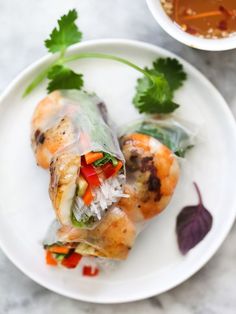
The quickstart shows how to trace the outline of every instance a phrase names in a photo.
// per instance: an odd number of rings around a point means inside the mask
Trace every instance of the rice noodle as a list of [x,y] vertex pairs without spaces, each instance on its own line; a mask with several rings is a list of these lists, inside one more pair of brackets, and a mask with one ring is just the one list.
[[120,198],[129,197],[129,195],[123,193],[123,185],[125,181],[125,174],[121,174],[116,177],[112,177],[102,182],[101,186],[93,191],[94,200],[89,207],[85,205],[80,197],[76,197],[75,203],[74,205],[73,212],[77,220],[80,221],[85,217],[90,217],[92,216],[96,218],[96,220],[101,220],[101,219],[109,207],[113,204],[117,202]]

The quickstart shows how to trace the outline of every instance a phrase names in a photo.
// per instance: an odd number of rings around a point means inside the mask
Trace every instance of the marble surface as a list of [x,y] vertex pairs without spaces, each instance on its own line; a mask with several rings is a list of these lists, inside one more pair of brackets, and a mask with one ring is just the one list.
[[[84,33],[84,40],[96,38],[129,38],[149,42],[165,48],[178,54],[194,65],[206,75],[221,92],[236,116],[236,92],[235,88],[236,56],[235,51],[213,53],[194,50],[184,46],[167,35],[156,23],[147,8],[145,0],[42,0],[38,1],[28,0],[0,0],[0,93],[16,75],[28,65],[47,53],[42,44],[54,25],[57,18],[71,8],[77,8],[81,14],[79,24]],[[0,252],[0,314],[47,313],[67,314],[82,313],[104,314],[109,313],[121,313],[174,314],[230,314],[236,313],[236,251],[235,247],[236,239],[236,227],[234,226],[224,244],[207,265],[193,277],[178,287],[164,294],[138,302],[116,305],[99,305],[80,302],[68,299],[53,293],[36,284],[24,275]]]

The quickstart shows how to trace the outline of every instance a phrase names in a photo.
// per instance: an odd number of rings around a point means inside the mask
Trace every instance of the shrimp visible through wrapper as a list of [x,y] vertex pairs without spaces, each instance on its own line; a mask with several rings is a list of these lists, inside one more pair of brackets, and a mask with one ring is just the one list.
[[76,181],[81,163],[81,159],[80,155],[73,152],[68,152],[66,151],[61,154],[53,159],[50,165],[50,179],[49,192],[51,200],[57,216],[59,220],[62,224],[69,225],[71,224],[70,215],[71,207],[73,202],[76,189]]
[[104,217],[100,224],[95,228],[91,230],[81,229],[65,226],[61,227],[58,232],[58,237],[59,241],[69,243],[73,243],[77,242],[79,243],[75,251],[83,255],[90,255],[120,260],[126,259],[130,250],[133,246],[136,235],[136,230],[134,225],[126,213],[115,207],[108,212]]
[[[37,164],[43,168],[48,169],[52,158],[56,152],[62,149],[75,140],[74,128],[70,119],[66,115],[59,118],[59,113],[62,108],[61,99],[61,95],[59,91],[55,91],[47,96],[43,100],[39,102],[34,112],[32,122],[32,133],[31,138],[32,146],[36,156]],[[54,117],[56,117],[58,121],[54,121]]]
[[[124,161],[117,138],[113,132],[111,123],[106,122],[109,120],[106,115],[106,107],[102,100],[94,94],[90,94],[83,91],[73,90],[60,90],[50,94],[41,101],[37,106],[34,112],[32,120],[32,129],[31,140],[36,159],[38,165],[42,167],[50,170],[50,184],[49,189],[50,197],[58,219],[62,225],[71,225],[81,228],[92,228],[100,221],[112,204],[116,203],[123,194],[124,171],[123,168]],[[86,157],[89,153],[95,154],[99,154],[99,160],[104,158],[107,166],[102,168],[103,164],[97,166],[86,162]],[[117,163],[120,167],[113,170],[113,163]],[[109,158],[112,158],[113,162],[109,164]],[[106,159],[105,156],[111,156]]]
[[148,135],[136,133],[123,136],[120,140],[121,148],[126,160],[127,178],[128,180],[124,188],[124,193],[128,194],[130,198],[123,198],[119,201],[118,206],[123,209],[134,222],[150,219],[166,208],[173,194],[179,178],[179,166],[175,156],[167,147],[154,138]]

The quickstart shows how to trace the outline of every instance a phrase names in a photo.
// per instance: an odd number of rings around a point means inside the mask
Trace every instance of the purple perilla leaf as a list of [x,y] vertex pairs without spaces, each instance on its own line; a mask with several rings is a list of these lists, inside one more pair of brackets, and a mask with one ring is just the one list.
[[206,235],[212,228],[213,218],[209,211],[204,207],[200,191],[197,184],[194,183],[199,199],[199,203],[196,205],[192,205],[184,207],[177,217],[176,226],[176,230],[179,248],[182,254],[186,254],[189,250],[196,246]]

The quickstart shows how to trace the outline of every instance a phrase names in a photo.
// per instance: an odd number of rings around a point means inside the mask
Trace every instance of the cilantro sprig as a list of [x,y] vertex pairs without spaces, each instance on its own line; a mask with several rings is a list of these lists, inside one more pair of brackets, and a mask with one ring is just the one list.
[[177,59],[165,58],[160,58],[153,62],[153,67],[149,69],[150,68],[145,68],[146,75],[142,78],[138,79],[136,89],[136,94],[133,101],[135,106],[138,108],[140,112],[153,113],[168,113],[172,112],[180,106],[173,101],[174,91],[181,87],[183,83],[186,78],[186,74],[183,70],[183,66],[179,62]]
[[58,21],[58,27],[54,28],[49,37],[44,43],[50,53],[58,53],[58,58],[47,68],[42,71],[26,88],[23,96],[30,94],[33,90],[47,78],[49,82],[47,88],[48,92],[60,89],[82,89],[84,84],[82,74],[74,72],[67,64],[75,60],[89,58],[107,59],[122,63],[140,72],[143,76],[137,80],[136,93],[133,99],[133,103],[139,112],[152,113],[168,113],[172,112],[180,106],[173,101],[174,93],[183,83],[186,77],[183,67],[178,60],[169,58],[159,58],[153,62],[153,68],[142,68],[135,64],[123,58],[113,55],[98,53],[85,53],[73,54],[67,57],[66,54],[68,48],[74,44],[80,42],[82,38],[82,33],[75,23],[78,16],[76,10],[70,10],[67,14],[62,16]]

